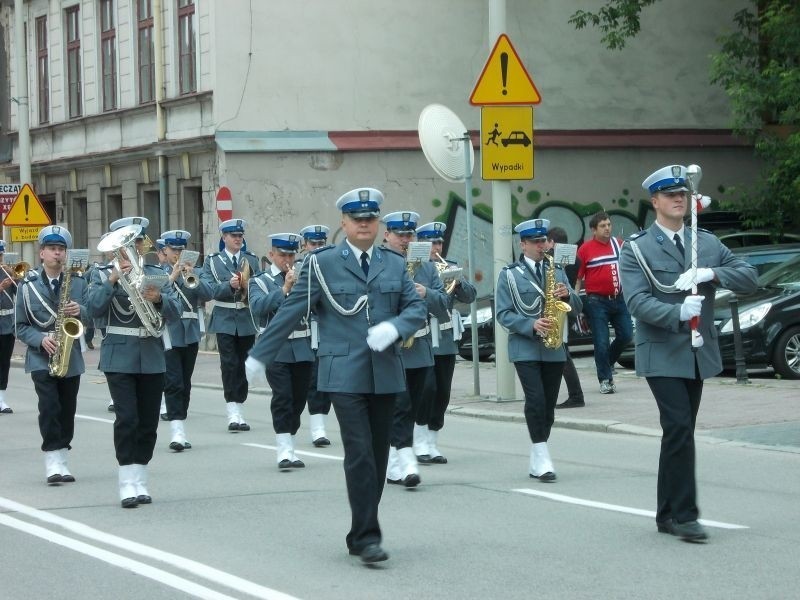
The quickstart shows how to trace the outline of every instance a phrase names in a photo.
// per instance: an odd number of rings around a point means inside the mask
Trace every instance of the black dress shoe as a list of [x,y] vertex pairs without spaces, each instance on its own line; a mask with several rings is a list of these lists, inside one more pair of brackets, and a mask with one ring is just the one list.
[[143,494],[138,496],[137,495],[136,500],[138,504],[150,504],[152,503],[152,499],[150,495]]
[[683,540],[689,542],[703,542],[707,540],[708,536],[704,528],[696,521],[691,521],[682,523],[672,520],[673,521],[668,521],[671,534],[678,537]]
[[557,478],[556,474],[549,471],[539,476],[537,476],[530,474],[531,478],[537,479],[542,482],[549,483],[556,482]]
[[665,533],[669,534],[671,531],[672,519],[668,519],[663,521],[656,521],[657,529],[658,533]]
[[107,411],[110,412],[115,412],[115,408],[114,404],[109,404],[107,408]]
[[425,454],[421,455],[417,455],[417,462],[420,464],[431,464],[432,462],[432,457],[428,454]]
[[192,447],[191,443],[187,441],[185,441],[183,445],[183,448],[186,449],[191,449]]
[[561,404],[557,404],[555,408],[559,409],[570,408],[585,407],[585,401],[581,400],[568,399]]
[[[370,564],[385,561],[389,558],[385,551],[381,548],[379,544],[373,543],[365,546],[360,552],[356,552],[360,557],[361,561],[366,564]],[[353,553],[352,549],[350,553]]]
[[87,341],[86,344],[88,349],[93,350],[95,349],[95,347],[92,341]]
[[160,419],[164,421],[168,421],[169,420],[168,415],[167,413],[160,413]]
[[400,479],[392,479],[387,477],[386,482],[389,484],[398,485],[402,485],[404,480]]
[[291,461],[291,465],[290,463],[291,468],[304,468],[305,466],[304,462],[298,459]]
[[184,450],[184,446],[181,443],[177,442],[172,442],[168,445],[170,449],[176,452],[181,452]]
[[121,508],[136,508],[138,505],[138,501],[136,497],[130,497],[121,500]]
[[49,476],[48,476],[46,480],[48,484],[55,484],[60,483],[63,481],[62,476],[61,474],[54,474]]
[[1,410],[0,409],[0,413],[5,414],[12,414],[13,412],[13,411],[10,407],[6,407]]
[[61,478],[61,482],[70,483],[75,482],[76,480],[74,476],[70,474],[66,474],[68,475],[62,475]]
[[242,422],[243,423],[239,423],[238,426],[239,431],[250,431],[251,428],[250,428],[249,424]]
[[406,476],[402,481],[403,485],[407,488],[413,488],[417,486],[422,482],[418,474],[413,474],[413,473]]
[[292,461],[288,459],[282,459],[278,464],[278,468],[282,470],[286,470],[292,468]]
[[330,446],[331,444],[330,440],[328,438],[323,436],[313,441],[313,445],[318,448],[323,447]]
[[431,462],[434,464],[447,464],[448,461],[447,461],[446,457],[442,456],[443,455],[440,455],[432,457]]
[[228,427],[228,431],[232,431],[231,432],[240,430],[240,426],[238,423],[232,422],[234,423],[229,423]]

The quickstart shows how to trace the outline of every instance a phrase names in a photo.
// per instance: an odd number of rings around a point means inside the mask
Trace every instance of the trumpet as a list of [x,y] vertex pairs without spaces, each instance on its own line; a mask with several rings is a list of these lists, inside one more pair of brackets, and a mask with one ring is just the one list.
[[12,282],[16,286],[18,281],[24,278],[26,273],[31,269],[31,265],[21,260],[20,262],[8,264],[1,264],[0,268],[3,272]]

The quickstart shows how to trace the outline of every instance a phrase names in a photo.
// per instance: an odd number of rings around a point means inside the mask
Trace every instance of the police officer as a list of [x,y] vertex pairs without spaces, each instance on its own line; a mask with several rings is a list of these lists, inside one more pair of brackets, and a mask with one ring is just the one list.
[[[19,286],[17,297],[16,324],[18,338],[28,346],[25,361],[25,372],[30,373],[38,399],[39,425],[45,459],[46,480],[49,485],[76,481],[67,465],[67,454],[73,438],[76,407],[81,375],[85,370],[81,346],[83,323],[89,321],[85,300],[86,287],[81,276],[71,274],[64,268],[72,241],[70,232],[62,226],[47,226],[40,231],[39,236],[41,267],[28,273]],[[51,375],[49,361],[56,352],[65,359],[66,372]],[[77,325],[71,321],[67,324],[67,319],[78,320]]]
[[547,219],[532,219],[519,224],[514,228],[520,237],[521,257],[502,270],[496,286],[496,304],[497,322],[509,331],[509,360],[513,362],[522,386],[525,397],[524,411],[531,443],[529,475],[543,482],[553,482],[557,479],[547,444],[554,420],[554,411],[566,358],[564,347],[547,348],[541,338],[550,334],[557,323],[544,315],[548,272],[555,282],[553,296],[560,301],[568,301],[573,311],[580,311],[581,301],[569,283],[562,266],[542,260],[548,247],[547,232],[550,224]]
[[244,419],[242,404],[247,400],[248,390],[244,364],[248,352],[253,345],[257,328],[247,302],[247,289],[246,280],[260,271],[258,258],[244,247],[244,233],[247,223],[242,219],[230,219],[221,223],[219,227],[222,236],[220,252],[211,254],[206,257],[200,278],[201,282],[209,287],[214,304],[208,323],[208,332],[216,334],[229,431],[249,431],[250,427]]
[[[622,284],[630,312],[636,320],[636,374],[645,377],[659,408],[662,438],[658,472],[656,524],[659,532],[672,534],[686,541],[701,542],[707,539],[707,533],[697,520],[699,516],[696,493],[694,431],[704,380],[719,373],[722,366],[714,320],[715,289],[721,287],[742,295],[754,292],[757,286],[757,270],[733,254],[710,232],[698,228],[696,240],[697,260],[694,270],[691,261],[692,230],[683,226],[688,204],[687,169],[680,165],[668,165],[654,172],[641,184],[649,194],[657,219],[648,229],[631,236],[622,248],[621,259]],[[697,344],[692,344],[691,323],[692,317],[699,317]],[[692,284],[697,284],[697,295],[691,293]]]
[[[443,321],[431,320],[431,327],[435,323],[439,330],[438,337],[438,345],[433,346],[434,366],[426,381],[425,390],[426,402],[430,409],[427,431],[423,429],[418,433],[423,439],[427,436],[427,448],[432,464],[446,464],[447,460],[438,449],[438,436],[443,426],[444,418],[449,402],[458,346],[463,330],[460,313],[453,308],[455,300],[468,305],[476,299],[477,289],[460,274],[454,281],[446,279],[444,273],[440,273],[447,293],[448,307],[448,318]],[[416,229],[417,241],[431,241],[430,261],[435,265],[442,265],[444,260],[448,268],[458,268],[457,262],[442,258],[446,224],[442,222],[432,222],[420,226]]]
[[[403,485],[407,487],[416,487],[420,482],[418,463],[431,463],[427,440],[427,427],[431,408],[426,402],[424,391],[426,381],[434,363],[430,325],[426,322],[424,327],[417,331],[403,346],[403,362],[405,367],[407,390],[399,394],[396,402],[387,480],[390,483]],[[416,291],[427,307],[427,311],[441,322],[448,318],[447,310],[448,300],[436,268],[428,259],[417,263],[407,263],[407,268],[411,271]],[[384,242],[387,247],[405,257],[420,216],[414,211],[398,211],[386,215],[382,220],[385,224]]]
[[[110,227],[112,233],[123,227],[134,226],[139,227],[135,241],[135,252],[119,251],[118,266],[112,269],[105,280],[95,271],[89,286],[87,303],[91,314],[96,317],[106,315],[107,321],[106,336],[101,346],[99,370],[104,372],[115,407],[114,442],[119,469],[118,480],[122,508],[134,508],[140,504],[150,504],[152,500],[147,488],[147,466],[153,455],[159,418],[159,406],[164,387],[165,358],[164,353],[168,330],[162,329],[156,331],[158,314],[167,322],[180,319],[181,309],[179,300],[160,267],[142,264],[145,230],[150,221],[142,217],[127,217],[113,222]],[[123,284],[121,278],[135,276],[138,280],[138,269],[143,269],[143,276],[161,275],[164,279],[161,286],[144,284],[136,299],[143,306],[152,306],[155,316],[139,315],[125,287],[134,288],[131,283]]]
[[336,246],[328,246],[314,252],[305,263],[295,286],[251,352],[246,367],[251,384],[263,380],[265,366],[274,362],[286,339],[301,318],[313,309],[319,321],[319,350],[318,390],[329,393],[340,428],[345,453],[344,466],[353,523],[345,540],[350,554],[359,556],[365,564],[388,559],[380,545],[382,536],[378,518],[378,508],[384,484],[395,395],[406,388],[400,347],[396,342],[409,337],[425,324],[426,309],[406,271],[403,259],[395,253],[375,246],[379,223],[379,207],[383,200],[382,192],[369,187],[351,190],[339,198],[336,205],[342,212],[342,228],[346,238]]
[[[13,279],[13,273],[5,268],[0,268],[0,415],[13,413],[12,408],[6,403],[5,394],[7,388],[10,369],[10,364],[15,342],[14,331],[14,308],[17,285]],[[0,240],[0,263],[2,263],[6,245],[4,240]]]
[[[316,385],[317,377],[318,362],[315,358],[310,379],[307,400],[311,441],[315,447],[320,448],[330,446],[330,441],[327,436],[326,429],[326,418],[330,411],[331,403],[327,394],[318,390]],[[329,230],[328,226],[316,224],[304,227],[300,231],[303,241],[304,260],[313,250],[326,246]],[[311,346],[315,353],[318,346],[316,335],[317,328],[316,315],[312,313],[310,317],[311,321],[309,324],[312,332],[312,339]]]
[[181,318],[167,323],[171,346],[165,353],[166,368],[164,394],[167,418],[170,422],[171,434],[170,449],[178,453],[193,446],[186,438],[185,423],[190,402],[191,382],[199,347],[199,342],[204,330],[202,319],[202,313],[198,308],[200,303],[210,299],[211,292],[206,284],[201,283],[194,271],[194,264],[181,260],[181,254],[187,247],[191,234],[184,230],[171,230],[162,233],[161,237],[163,254],[165,261],[163,267],[168,274],[170,282],[180,302]]
[[[86,274],[87,287],[96,276],[100,282],[105,282],[113,269],[114,252],[104,252],[103,257],[104,263],[96,262],[90,270]],[[101,337],[101,344],[106,335],[107,319],[107,313],[98,317],[96,316],[92,318],[93,326],[100,331]],[[107,406],[108,413],[115,411],[113,398],[109,398]],[[101,241],[111,233],[107,232],[101,235],[100,239]]]
[[[302,468],[306,465],[295,455],[295,436],[300,426],[300,417],[305,405],[315,356],[310,343],[311,332],[305,314],[285,341],[274,362],[266,368],[266,377],[272,391],[270,407],[277,448],[277,464],[280,469]],[[295,258],[299,249],[300,235],[292,233],[270,234],[271,246],[269,253],[271,264],[269,269],[250,279],[249,290],[250,308],[255,318],[265,326],[288,297],[296,281]]]

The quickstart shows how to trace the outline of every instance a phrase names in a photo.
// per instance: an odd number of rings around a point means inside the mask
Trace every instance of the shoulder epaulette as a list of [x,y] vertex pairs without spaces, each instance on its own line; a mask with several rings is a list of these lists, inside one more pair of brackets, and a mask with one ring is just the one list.
[[405,256],[399,252],[390,248],[385,246],[381,246],[381,250],[394,254],[405,260]]
[[248,250],[242,250],[242,254],[243,253],[247,255],[252,256],[256,258],[258,258],[254,253]]
[[709,233],[707,234],[712,234],[714,233],[709,230],[704,228],[698,228],[697,230],[700,232]]
[[317,248],[313,249],[309,254],[316,254],[336,247],[335,246],[334,244],[330,244]]
[[40,278],[39,277],[39,273],[34,270],[30,270],[25,274],[24,279],[25,282],[31,281],[35,281]]
[[222,253],[220,252],[214,252],[207,255],[208,258],[212,258],[220,255]]
[[448,264],[457,265],[458,265],[457,261],[452,260],[448,259],[445,259],[445,260]]
[[631,240],[635,240],[647,234],[647,230],[642,230],[638,232],[631,235],[628,239]]

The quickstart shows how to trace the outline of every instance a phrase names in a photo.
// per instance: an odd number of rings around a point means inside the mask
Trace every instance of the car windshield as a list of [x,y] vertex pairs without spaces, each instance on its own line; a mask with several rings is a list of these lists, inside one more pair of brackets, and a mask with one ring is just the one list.
[[759,281],[760,286],[765,287],[779,287],[794,290],[800,290],[800,257],[792,260],[767,271],[760,276]]

